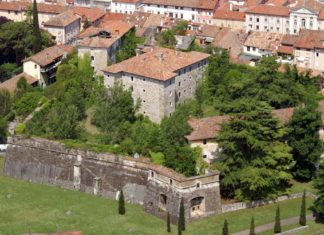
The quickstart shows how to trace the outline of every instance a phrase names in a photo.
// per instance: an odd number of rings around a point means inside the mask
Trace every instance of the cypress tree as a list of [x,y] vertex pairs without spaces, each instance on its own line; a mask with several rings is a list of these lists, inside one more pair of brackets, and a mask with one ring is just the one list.
[[222,235],[229,235],[228,223],[226,219],[225,219],[222,232]]
[[179,211],[178,226],[178,227],[181,231],[185,231],[185,217],[184,202],[182,197],[181,199]]
[[125,210],[125,204],[123,192],[121,189],[119,196],[119,204],[118,211],[120,215],[124,215],[126,211]]
[[34,0],[33,5],[33,38],[34,36],[33,43],[33,53],[36,53],[40,51],[41,49],[41,35],[39,27],[38,14],[37,5],[36,0]]
[[306,193],[304,189],[302,200],[300,215],[299,222],[300,225],[305,226],[306,224]]
[[256,235],[255,230],[255,228],[254,217],[251,218],[250,230],[249,235]]
[[280,216],[280,210],[279,205],[278,203],[277,207],[275,219],[274,233],[280,233],[281,231]]
[[171,231],[170,218],[170,214],[168,211],[167,216],[167,232],[170,233]]

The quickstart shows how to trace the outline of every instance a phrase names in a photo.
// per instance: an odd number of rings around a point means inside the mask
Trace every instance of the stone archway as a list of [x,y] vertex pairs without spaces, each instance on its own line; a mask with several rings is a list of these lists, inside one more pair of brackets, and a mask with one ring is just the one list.
[[166,211],[167,209],[166,210],[167,206],[167,196],[164,194],[160,194],[159,199],[159,209],[162,211]]
[[204,197],[194,197],[190,202],[190,215],[191,217],[195,217],[204,215],[205,211],[205,201]]

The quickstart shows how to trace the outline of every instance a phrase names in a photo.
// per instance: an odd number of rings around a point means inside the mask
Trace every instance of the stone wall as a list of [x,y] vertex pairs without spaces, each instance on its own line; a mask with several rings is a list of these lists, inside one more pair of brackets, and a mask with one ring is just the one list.
[[167,168],[153,164],[143,157],[138,159],[106,153],[97,153],[89,151],[66,148],[62,143],[39,138],[24,139],[16,136],[9,139],[7,152],[5,158],[4,175],[20,179],[30,180],[34,182],[60,186],[64,188],[81,191],[106,197],[117,199],[120,191],[123,190],[125,198],[128,202],[135,203],[142,205],[147,212],[162,218],[166,218],[166,210],[170,212],[172,222],[176,222],[181,198],[184,199],[186,217],[188,221],[214,214],[221,213],[221,209],[219,187],[219,172],[214,172],[207,175],[187,178]]
[[[222,213],[244,209],[258,207],[283,201],[291,199],[300,198],[302,198],[303,194],[304,193],[293,193],[295,194],[284,195],[279,197],[275,199],[269,200],[257,200],[249,202],[239,202],[230,204],[226,204],[222,205]],[[315,199],[318,197],[316,195],[310,192],[306,192],[306,196]]]

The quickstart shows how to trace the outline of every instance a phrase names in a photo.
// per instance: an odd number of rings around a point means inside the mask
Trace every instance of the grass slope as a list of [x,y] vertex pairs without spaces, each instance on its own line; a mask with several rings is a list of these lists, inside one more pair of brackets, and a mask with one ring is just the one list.
[[[29,231],[34,232],[53,232],[67,230],[82,230],[85,235],[105,235],[146,234],[161,235],[166,234],[166,223],[162,220],[145,213],[140,206],[127,204],[126,207],[127,212],[125,216],[121,216],[117,214],[117,201],[102,198],[87,194],[39,184],[3,177],[0,171],[0,235],[7,235],[25,233]],[[250,220],[252,214],[255,218],[256,225],[268,223],[272,221],[275,215],[275,205],[264,206],[266,207],[238,211],[215,216],[198,221],[188,225],[185,234],[200,235],[209,235],[220,234],[224,219],[228,218],[230,231],[233,232],[249,228]],[[300,199],[281,202],[281,218],[287,218],[299,215],[300,203]],[[307,234],[312,234],[311,232],[317,231],[324,226],[313,223]],[[172,234],[176,234],[176,227],[172,226]],[[3,161],[0,157],[0,168],[2,171]],[[311,199],[307,199],[307,206],[311,205]]]

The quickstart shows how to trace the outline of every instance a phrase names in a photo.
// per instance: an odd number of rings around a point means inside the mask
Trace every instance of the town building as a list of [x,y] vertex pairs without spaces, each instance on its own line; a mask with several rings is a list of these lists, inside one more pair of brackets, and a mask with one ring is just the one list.
[[246,25],[245,22],[245,12],[236,11],[230,10],[216,10],[213,17],[213,24],[216,26],[221,27],[225,27],[237,30],[245,30]]
[[69,8],[75,15],[80,17],[81,19],[81,29],[84,29],[84,25],[88,23],[87,27],[91,25],[92,26],[98,26],[101,21],[105,15],[107,13],[103,10],[98,8],[92,7],[93,8],[87,7],[74,6]]
[[216,137],[221,129],[221,125],[226,121],[230,120],[230,116],[215,116],[209,117],[199,119],[191,117],[189,118],[188,123],[192,129],[192,131],[189,135],[185,136],[187,140],[192,148],[199,147],[202,149],[202,154],[204,161],[210,164],[219,157],[221,150],[215,140]]
[[206,24],[212,24],[213,16],[214,11],[216,10],[218,1],[216,0],[166,0],[143,0],[143,4],[144,4],[143,8],[145,12],[157,14],[162,14],[167,15],[172,18],[182,19],[184,20]]
[[177,104],[186,100],[194,97],[195,91],[198,84],[203,78],[204,71],[208,63],[209,54],[194,51],[186,53],[170,49],[155,47],[151,47],[147,52],[108,67],[103,70],[104,74],[104,83],[106,87],[111,87],[117,82],[121,83],[125,89],[131,89],[134,101],[141,99],[141,104],[139,112],[150,118],[153,122],[160,122],[163,117],[171,115],[174,111]]
[[134,14],[142,3],[141,4],[142,0],[113,0],[112,4],[111,5],[111,12],[116,13],[130,14]]
[[73,47],[68,45],[57,45],[45,49],[34,55],[23,60],[23,73],[34,78],[42,88],[56,81],[56,71],[58,66],[61,62],[67,55],[73,51]]
[[104,27],[88,27],[85,31],[78,35],[78,41],[77,45],[78,51],[78,56],[82,58],[85,54],[89,54],[91,58],[91,65],[94,69],[95,73],[102,74],[102,70],[107,67],[108,64],[112,64],[116,62],[116,55],[117,51],[121,48],[123,39],[126,33],[133,29],[135,25],[127,23],[123,21],[110,21],[103,23]]
[[[226,122],[232,121],[230,116],[213,116],[199,119],[197,118],[189,117],[188,123],[192,130],[190,134],[185,137],[192,148],[199,147],[202,149],[202,153],[204,161],[210,164],[219,158],[222,150],[216,141],[216,138],[221,130],[221,126]],[[272,115],[279,120],[279,125],[284,125],[288,123],[292,116],[294,112],[294,108],[284,108],[280,109],[272,110]]]
[[288,8],[283,6],[276,6],[260,4],[247,10],[245,13],[246,15],[245,19],[246,29],[247,32],[252,31],[268,32],[272,32],[284,34],[290,34],[289,23],[289,14],[290,12]]
[[298,67],[307,68],[315,70],[324,71],[324,31],[307,30],[303,29],[299,33],[298,37],[294,45],[294,62]]
[[275,54],[280,46],[281,41],[284,36],[283,34],[266,32],[260,32],[256,31],[250,33],[244,43],[243,53],[247,55],[248,55],[259,58],[266,56],[270,56]]
[[73,43],[75,37],[79,34],[81,26],[81,19],[80,17],[75,15],[72,11],[68,10],[52,18],[44,23],[44,27],[49,33],[53,35],[53,39],[55,40],[57,44],[62,44]]

